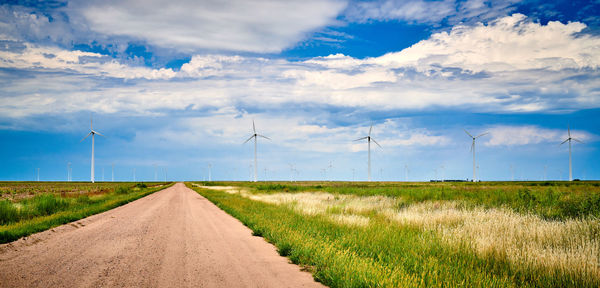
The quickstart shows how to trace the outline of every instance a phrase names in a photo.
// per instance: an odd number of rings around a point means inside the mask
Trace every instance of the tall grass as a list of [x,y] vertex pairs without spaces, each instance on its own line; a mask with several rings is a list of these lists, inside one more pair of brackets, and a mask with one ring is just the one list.
[[6,200],[0,200],[0,243],[5,243],[13,241],[19,238],[57,226],[81,219],[91,215],[105,211],[124,204],[170,186],[168,185],[151,188],[134,188],[122,184],[119,186],[113,186],[113,190],[105,190],[105,193],[100,194],[94,193],[90,195],[85,194],[74,197],[63,197],[58,194],[43,193],[30,198],[24,198],[19,201],[13,202]]
[[[292,193],[277,192],[273,189],[260,189],[247,184],[242,187],[196,187],[199,192],[253,229],[255,234],[263,236],[277,246],[281,254],[289,257],[296,263],[311,266],[316,279],[334,287],[498,287],[524,286],[545,287],[598,287],[600,283],[600,223],[593,213],[598,207],[591,207],[590,213],[577,217],[561,214],[550,217],[540,216],[527,207],[511,206],[517,203],[561,203],[557,202],[535,202],[531,194],[537,195],[538,190],[528,190],[513,183],[499,205],[482,205],[468,199],[489,200],[495,197],[475,196],[469,189],[476,185],[464,185],[466,197],[456,190],[443,196],[454,200],[431,200],[431,197],[416,196],[411,192],[385,192],[369,185],[374,192],[365,191],[363,187],[339,187],[337,182],[335,187],[321,186],[320,192],[307,192],[303,185]],[[576,199],[567,191],[561,191],[563,199]],[[325,193],[329,189],[346,193]],[[430,186],[434,190],[440,188],[436,183]],[[585,206],[586,201],[575,201]],[[496,184],[494,190],[504,186]]]
[[507,208],[519,213],[530,213],[538,215],[546,219],[560,220],[570,218],[577,218],[593,216],[600,219],[600,182],[558,182],[546,181],[544,182],[504,182],[458,183],[448,182],[434,183],[386,182],[382,183],[376,182],[293,182],[254,183],[244,182],[221,183],[218,185],[231,185],[245,187],[252,191],[264,193],[276,193],[284,191],[293,193],[306,192],[326,192],[330,193],[363,196],[374,196],[378,195],[402,198],[407,204],[429,201],[455,200],[487,208]]

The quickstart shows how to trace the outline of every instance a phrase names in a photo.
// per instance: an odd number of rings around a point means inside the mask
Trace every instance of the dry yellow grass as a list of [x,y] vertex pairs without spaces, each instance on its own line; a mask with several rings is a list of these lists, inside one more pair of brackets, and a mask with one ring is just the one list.
[[480,208],[468,209],[456,202],[429,202],[411,205],[399,211],[387,211],[386,216],[403,224],[420,226],[424,229],[438,231],[447,242],[458,245],[466,243],[481,255],[501,255],[516,264],[555,269],[559,271],[592,277],[600,278],[600,221],[596,219],[584,219],[560,221],[548,221],[534,215],[522,215],[506,209],[486,209]]
[[319,192],[260,194],[253,194],[237,187],[205,186],[201,188],[213,189],[238,194],[244,197],[257,201],[279,205],[288,205],[294,210],[307,215],[325,215],[334,222],[344,225],[369,225],[370,220],[369,215],[380,215],[400,224],[412,226],[429,231],[435,231],[450,245],[467,245],[482,256],[501,257],[517,265],[547,269],[600,279],[600,221],[596,219],[584,219],[560,221],[547,221],[538,216],[518,214],[508,209],[485,209],[481,207],[470,208],[459,202],[451,201],[418,203],[398,208],[402,200],[397,198],[381,196],[362,197],[354,195],[341,195]]

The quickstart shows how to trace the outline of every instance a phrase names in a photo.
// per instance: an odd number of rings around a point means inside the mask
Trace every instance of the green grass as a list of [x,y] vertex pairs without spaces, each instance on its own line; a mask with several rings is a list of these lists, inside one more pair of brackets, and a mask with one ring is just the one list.
[[600,218],[600,182],[596,181],[592,182],[586,181],[574,182],[543,181],[545,182],[504,182],[456,183],[448,182],[442,183],[386,182],[301,182],[294,183],[286,182],[255,183],[245,182],[212,182],[211,185],[229,185],[242,186],[261,193],[321,191],[338,194],[348,194],[362,196],[372,196],[379,195],[395,197],[399,197],[407,204],[429,201],[449,201],[454,200],[487,208],[498,207],[507,207],[519,213],[532,213],[547,219],[561,220],[571,218],[578,218],[591,216]]
[[[301,213],[290,205],[278,205],[252,200],[239,194],[231,194],[220,191],[197,188],[187,183],[191,187],[252,229],[254,235],[263,237],[276,246],[280,254],[289,258],[295,263],[306,267],[312,272],[315,279],[331,287],[599,287],[598,277],[587,277],[583,274],[566,272],[560,269],[546,268],[519,262],[511,262],[503,250],[495,250],[489,253],[478,253],[468,245],[451,245],[437,232],[395,222],[376,213],[367,214],[370,220],[367,226],[342,225],[331,220],[327,214],[308,215]],[[416,203],[447,201],[459,201],[468,205],[483,207],[507,208],[525,215],[534,214],[550,219],[596,219],[599,209],[597,199],[599,191],[597,183],[551,183],[357,183],[298,183],[293,185],[283,183],[218,183],[222,185],[246,186],[255,195],[286,192],[291,193],[313,191],[364,196],[381,195],[400,198],[407,207]]]
[[[29,235],[90,216],[122,205],[168,187],[172,184],[148,188],[143,188],[146,184],[135,184],[131,183],[114,185],[108,189],[105,185],[102,190],[90,189],[85,190],[85,194],[78,193],[61,196],[66,188],[69,191],[81,191],[78,183],[67,185],[61,183],[57,184],[64,190],[54,187],[55,193],[43,193],[37,194],[33,193],[32,197],[19,198],[13,201],[6,199],[0,201],[0,243],[7,243]],[[0,183],[0,185],[10,186],[12,184]],[[46,183],[47,186],[51,186],[55,183]],[[31,189],[26,191],[27,195],[31,193]],[[85,185],[85,189],[92,186]]]

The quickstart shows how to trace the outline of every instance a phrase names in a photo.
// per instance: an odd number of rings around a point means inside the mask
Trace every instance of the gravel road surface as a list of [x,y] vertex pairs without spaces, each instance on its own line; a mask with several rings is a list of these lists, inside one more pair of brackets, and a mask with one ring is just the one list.
[[315,282],[311,275],[277,254],[275,247],[260,238],[251,235],[251,231],[237,220],[224,212],[209,201],[181,183],[112,210],[21,239],[11,243],[0,245],[0,287],[324,287],[319,283]]

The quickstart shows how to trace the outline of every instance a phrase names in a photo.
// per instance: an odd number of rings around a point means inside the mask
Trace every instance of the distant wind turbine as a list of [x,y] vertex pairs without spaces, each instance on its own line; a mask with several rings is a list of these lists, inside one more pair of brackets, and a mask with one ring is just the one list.
[[67,165],[67,181],[70,182],[71,182],[71,162],[68,162]]
[[472,142],[471,149],[473,153],[473,182],[477,182],[476,167],[475,148],[475,141],[476,139],[485,135],[489,134],[488,132],[481,134],[475,137],[471,135],[468,131],[464,130],[468,136],[472,138]]
[[264,138],[268,140],[272,140],[271,139],[263,135],[257,134],[254,121],[253,119],[253,135],[248,138],[243,144],[244,144],[253,139],[254,137],[254,182],[257,182],[257,138],[260,137]]
[[372,179],[371,174],[371,141],[372,141],[378,146],[381,148],[382,148],[371,136],[372,128],[372,124],[370,127],[368,136],[363,137],[355,140],[353,141],[358,141],[362,140],[367,139],[368,145],[368,180],[370,183]]
[[91,182],[93,183],[95,182],[94,161],[94,150],[95,136],[96,134],[104,137],[105,136],[101,134],[93,129],[93,124],[92,117],[90,114],[90,127],[91,131],[79,142],[81,142],[91,135],[92,135],[92,143],[91,162]]
[[565,144],[563,143],[569,142],[569,181],[571,181],[573,180],[572,175],[572,165],[571,146],[571,142],[572,140],[580,143],[584,143],[583,142],[575,138],[571,137],[570,128],[568,125],[568,138],[561,143],[560,145]]

